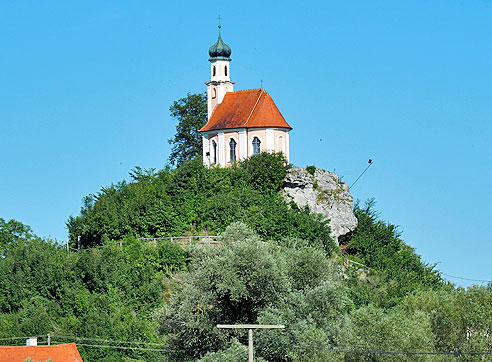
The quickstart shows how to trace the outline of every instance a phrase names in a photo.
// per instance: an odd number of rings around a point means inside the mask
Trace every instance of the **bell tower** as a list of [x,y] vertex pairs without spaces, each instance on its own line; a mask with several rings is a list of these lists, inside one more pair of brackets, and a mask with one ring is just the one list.
[[217,42],[209,48],[209,60],[211,64],[211,77],[210,81],[206,82],[207,88],[208,112],[208,118],[209,120],[217,105],[221,103],[226,92],[232,92],[234,83],[230,79],[231,48],[224,43],[221,37],[221,33],[220,16],[219,18],[219,33]]

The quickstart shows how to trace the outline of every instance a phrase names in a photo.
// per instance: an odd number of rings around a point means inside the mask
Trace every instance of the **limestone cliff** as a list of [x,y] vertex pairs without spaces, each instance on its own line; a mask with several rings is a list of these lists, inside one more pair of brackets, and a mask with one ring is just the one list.
[[355,229],[357,225],[357,220],[353,213],[353,197],[350,195],[348,186],[343,182],[339,180],[338,176],[334,173],[317,168],[312,176],[305,168],[293,168],[289,170],[284,182],[282,193],[287,202],[293,201],[300,207],[308,206],[311,212],[320,214],[330,221],[331,235],[338,243],[338,238]]

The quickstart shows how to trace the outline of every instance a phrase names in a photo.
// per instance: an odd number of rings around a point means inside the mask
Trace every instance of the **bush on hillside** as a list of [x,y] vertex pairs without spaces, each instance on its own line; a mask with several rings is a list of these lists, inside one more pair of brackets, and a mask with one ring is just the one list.
[[327,222],[318,215],[310,214],[307,209],[291,208],[277,192],[281,186],[289,166],[281,154],[261,153],[230,168],[204,168],[200,158],[185,162],[173,170],[166,168],[157,172],[135,169],[132,174],[133,182],[123,182],[103,188],[97,195],[86,199],[80,215],[76,217],[71,216],[67,222],[72,247],[76,247],[79,235],[82,247],[89,247],[103,244],[111,240],[118,240],[127,235],[143,237],[177,236],[195,234],[220,234],[232,222],[243,221],[265,239],[281,240],[286,237],[302,238],[325,245],[327,252],[331,253],[336,246],[329,235],[330,230]]
[[[57,336],[74,336],[84,338],[93,338],[151,342],[162,342],[153,327],[152,312],[164,304],[164,297],[168,290],[166,278],[185,269],[188,255],[180,246],[161,239],[156,245],[129,238],[124,239],[121,245],[115,244],[96,249],[68,253],[61,245],[31,235],[0,259],[0,284],[2,288],[0,295],[0,339],[18,336],[51,334],[53,343],[63,343],[69,340]],[[84,360],[117,362],[125,359],[132,360],[158,361],[163,356],[158,352],[78,347]],[[18,236],[14,232],[9,239],[4,233],[10,244]]]
[[[313,247],[287,248],[263,241],[243,224],[235,223],[226,229],[223,235],[224,240],[231,241],[220,247],[198,245],[190,250],[192,262],[189,272],[178,276],[180,284],[162,310],[156,315],[161,327],[161,332],[167,343],[168,357],[172,360],[186,361],[204,357],[203,361],[213,361],[212,357],[230,355],[231,339],[238,336],[240,332],[232,330],[217,331],[216,324],[285,324],[290,327],[286,330],[260,333],[256,334],[256,354],[268,361],[285,361],[287,356],[292,353],[291,346],[295,344],[305,351],[310,348],[313,336],[321,336],[335,344],[341,343],[348,332],[348,322],[345,313],[351,306],[346,289],[337,274],[337,270],[329,261],[324,251]],[[235,350],[245,351],[236,345]]]
[[253,156],[239,163],[238,171],[245,183],[254,189],[264,192],[269,191],[278,191],[281,187],[286,176],[287,170],[291,167],[282,152],[276,153],[263,152]]
[[370,199],[363,207],[357,202],[354,207],[354,213],[359,221],[356,229],[344,237],[342,241],[342,247],[348,254],[357,258],[365,265],[369,267],[371,271],[366,279],[361,279],[356,276],[352,279],[355,300],[357,304],[362,305],[372,302],[385,307],[396,305],[403,297],[416,290],[442,288],[444,284],[439,272],[432,266],[425,263],[417,253],[400,238],[400,233],[395,225],[382,221],[374,209],[375,201]]

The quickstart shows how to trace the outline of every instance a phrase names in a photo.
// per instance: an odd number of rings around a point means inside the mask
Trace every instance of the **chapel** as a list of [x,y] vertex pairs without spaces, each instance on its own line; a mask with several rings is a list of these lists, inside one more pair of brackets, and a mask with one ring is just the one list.
[[237,161],[243,160],[253,155],[263,152],[282,152],[289,161],[289,131],[293,129],[285,120],[269,94],[263,88],[234,91],[234,83],[230,78],[231,48],[222,41],[219,24],[219,33],[217,42],[209,48],[209,60],[211,64],[210,79],[206,84],[207,88],[208,118],[207,123],[198,131],[202,134],[203,146],[203,162],[207,168],[215,166],[226,167]]

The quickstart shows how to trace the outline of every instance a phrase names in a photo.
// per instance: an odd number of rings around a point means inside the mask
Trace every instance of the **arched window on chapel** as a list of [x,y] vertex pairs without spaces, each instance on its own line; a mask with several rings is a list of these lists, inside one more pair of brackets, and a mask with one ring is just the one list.
[[231,139],[229,143],[230,153],[230,161],[232,162],[236,161],[236,141],[233,139]]
[[213,164],[217,164],[217,143],[213,140],[212,140],[213,156]]
[[253,146],[253,155],[256,155],[261,153],[261,142],[258,137],[254,137],[252,142]]
[[283,135],[278,137],[277,147],[277,151],[281,152],[285,154],[285,144]]

